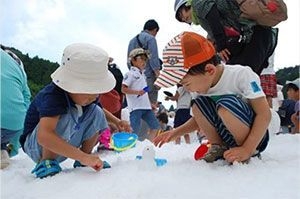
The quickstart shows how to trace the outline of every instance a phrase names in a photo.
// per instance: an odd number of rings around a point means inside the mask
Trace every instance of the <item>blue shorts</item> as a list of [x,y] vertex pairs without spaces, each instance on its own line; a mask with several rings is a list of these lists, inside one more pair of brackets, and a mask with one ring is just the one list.
[[[211,125],[215,127],[218,133],[222,140],[226,143],[228,147],[236,147],[237,144],[233,136],[229,131],[217,113],[218,108],[221,106],[229,111],[242,122],[249,127],[251,127],[253,123],[255,118],[255,114],[251,106],[238,97],[231,95],[222,96],[222,97],[216,101],[214,101],[209,97],[204,96],[200,96],[193,100],[192,104],[195,104],[204,116],[208,120]],[[258,152],[264,151],[267,146],[269,138],[268,131],[267,131],[257,148]]]
[[174,128],[175,128],[183,124],[187,121],[192,117],[190,114],[190,109],[179,109],[177,110],[176,111],[176,112],[174,120]]
[[148,110],[142,109],[144,110],[135,110],[131,112],[130,113],[130,123],[133,130],[132,134],[133,133],[137,134],[137,135],[142,137],[145,135],[140,135],[141,129],[141,120],[144,120],[147,124],[151,130],[161,129],[159,123],[152,110]]
[[[82,119],[78,129],[78,123],[74,121],[74,118],[77,114],[77,110],[75,107],[71,107],[67,114],[61,115],[61,116],[56,127],[56,132],[58,135],[60,137],[71,145],[75,147],[80,147],[83,142],[89,139],[97,133],[109,127],[108,126],[105,116],[101,108],[96,105],[94,105],[87,108],[79,119]],[[40,162],[42,155],[42,146],[38,144],[37,138],[37,134],[38,124],[33,132],[27,136],[24,145],[24,150],[27,155],[35,162]],[[55,159],[60,162],[64,161],[67,158],[63,156],[59,156]]]

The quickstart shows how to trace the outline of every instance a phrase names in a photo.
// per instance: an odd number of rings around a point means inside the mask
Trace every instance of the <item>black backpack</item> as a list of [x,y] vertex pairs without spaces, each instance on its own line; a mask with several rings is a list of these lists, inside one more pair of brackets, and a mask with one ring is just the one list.
[[123,75],[121,71],[116,65],[117,64],[112,63],[114,64],[109,65],[108,70],[109,68],[109,70],[114,76],[116,80],[116,86],[114,87],[114,91],[115,90],[120,94],[122,94],[121,88],[122,88]]

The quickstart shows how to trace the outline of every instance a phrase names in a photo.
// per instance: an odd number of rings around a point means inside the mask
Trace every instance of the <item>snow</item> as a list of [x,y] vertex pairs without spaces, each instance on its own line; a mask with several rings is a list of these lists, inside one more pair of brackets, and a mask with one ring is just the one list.
[[191,199],[195,198],[250,199],[258,198],[283,199],[293,199],[300,198],[300,135],[280,134],[271,133],[269,145],[262,155],[262,159],[252,158],[249,164],[238,164],[228,165],[225,161],[221,160],[210,164],[203,161],[197,161],[193,159],[194,152],[199,145],[196,135],[192,134],[192,143],[177,145],[169,143],[160,148],[154,147],[155,157],[167,159],[167,164],[158,167],[151,163],[147,164],[142,160],[136,160],[136,155],[142,155],[144,148],[152,145],[149,141],[137,142],[136,147],[120,153],[109,151],[101,151],[99,154],[102,160],[107,160],[113,167],[96,172],[90,168],[73,168],[73,160],[69,159],[60,164],[64,171],[54,176],[43,179],[37,179],[31,172],[35,164],[20,150],[19,155],[11,159],[11,165],[7,168],[0,171],[1,179],[1,199],[61,199],[81,199],[85,198],[122,199],[126,198],[135,199],[139,198],[160,199]]

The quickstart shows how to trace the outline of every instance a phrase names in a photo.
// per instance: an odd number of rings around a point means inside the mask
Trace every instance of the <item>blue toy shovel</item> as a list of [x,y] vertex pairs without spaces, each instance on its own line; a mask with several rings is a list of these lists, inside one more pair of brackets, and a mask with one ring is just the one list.
[[[144,93],[145,92],[149,92],[149,87],[147,86],[143,88]],[[137,98],[141,96],[142,95],[138,95]]]

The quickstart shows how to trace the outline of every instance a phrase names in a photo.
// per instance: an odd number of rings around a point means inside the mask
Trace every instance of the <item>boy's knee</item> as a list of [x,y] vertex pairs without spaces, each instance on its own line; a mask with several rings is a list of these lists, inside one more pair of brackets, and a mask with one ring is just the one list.
[[218,114],[221,118],[230,112],[224,107],[223,106],[219,106],[217,112]]

